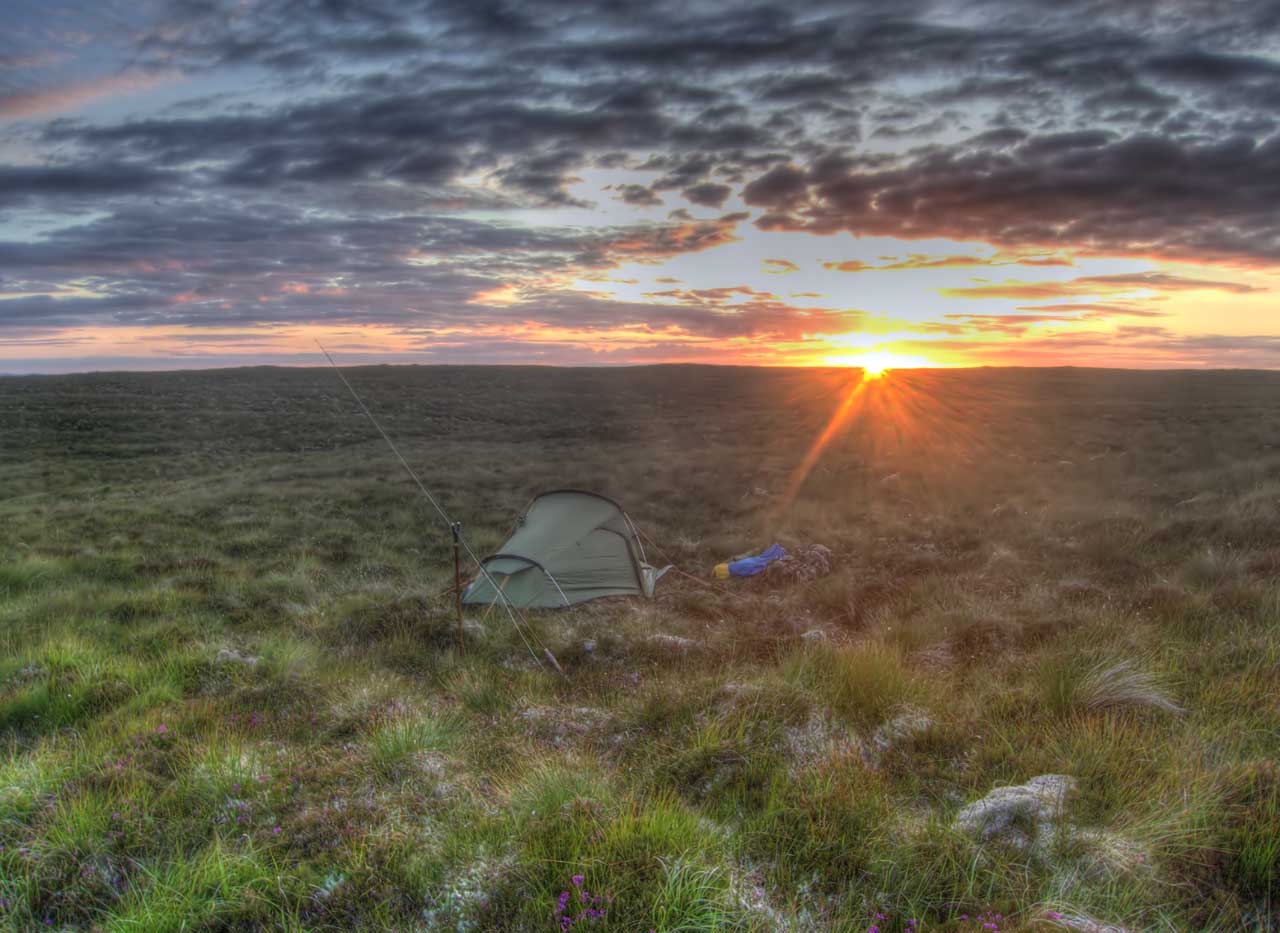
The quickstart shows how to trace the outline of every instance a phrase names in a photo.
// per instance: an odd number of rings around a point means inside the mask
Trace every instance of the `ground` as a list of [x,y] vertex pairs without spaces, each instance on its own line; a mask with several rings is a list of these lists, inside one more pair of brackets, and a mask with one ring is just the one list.
[[[500,611],[469,610],[458,650],[449,533],[328,368],[0,379],[0,928],[125,931],[294,929],[927,930],[1053,929],[1276,930],[1280,911],[1280,373],[1134,373],[1070,369],[896,372],[860,385],[857,372],[664,367],[612,370],[380,366],[346,372],[478,553],[494,549],[535,491],[566,486],[602,491],[624,504],[645,536],[653,563],[675,563],[653,602],[617,600],[528,615],[531,641],[551,650],[565,674],[555,674]],[[829,546],[836,570],[814,582],[708,582],[714,563],[773,542]]]

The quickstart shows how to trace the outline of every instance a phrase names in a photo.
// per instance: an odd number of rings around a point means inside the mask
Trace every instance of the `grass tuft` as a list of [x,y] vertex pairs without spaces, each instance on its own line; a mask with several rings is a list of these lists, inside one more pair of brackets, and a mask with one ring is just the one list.
[[1077,712],[1097,712],[1107,710],[1131,708],[1145,708],[1180,714],[1185,711],[1172,698],[1170,688],[1163,679],[1143,669],[1132,660],[1102,661],[1083,669],[1070,663],[1055,659],[1047,662],[1043,671],[1045,700],[1050,709],[1059,715]]

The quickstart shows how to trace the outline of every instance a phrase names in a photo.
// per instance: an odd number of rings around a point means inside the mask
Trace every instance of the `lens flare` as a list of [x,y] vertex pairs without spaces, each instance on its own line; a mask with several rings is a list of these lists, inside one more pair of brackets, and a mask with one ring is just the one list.
[[885,373],[892,369],[928,367],[936,365],[923,357],[905,356],[882,350],[874,350],[856,354],[845,354],[829,356],[822,361],[828,365],[845,366],[862,369],[866,379],[877,379],[883,377]]

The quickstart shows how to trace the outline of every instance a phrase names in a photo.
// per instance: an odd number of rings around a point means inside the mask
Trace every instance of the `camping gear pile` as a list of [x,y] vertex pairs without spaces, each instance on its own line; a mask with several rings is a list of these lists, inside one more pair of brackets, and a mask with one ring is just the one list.
[[718,579],[727,579],[731,577],[749,577],[763,572],[773,562],[783,559],[786,555],[785,550],[779,545],[775,543],[768,548],[756,555],[745,555],[716,565],[712,575]]
[[749,554],[715,565],[712,576],[719,579],[759,577],[772,583],[806,581],[814,580],[832,573],[833,559],[831,550],[820,544],[800,545],[788,551],[776,543],[757,554]]
[[790,582],[805,582],[817,579],[830,574],[833,568],[833,556],[830,549],[820,544],[809,544],[795,547],[778,560],[769,564],[765,569],[766,579]]

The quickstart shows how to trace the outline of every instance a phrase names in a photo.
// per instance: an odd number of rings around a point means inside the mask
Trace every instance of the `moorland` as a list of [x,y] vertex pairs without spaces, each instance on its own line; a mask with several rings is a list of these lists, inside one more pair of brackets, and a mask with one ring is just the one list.
[[[865,382],[860,371],[663,368],[357,367],[345,373],[478,553],[493,551],[536,491],[572,486],[609,494],[627,507],[656,563],[673,563],[654,600],[604,600],[526,618],[565,673],[548,670],[501,613],[468,609],[458,649],[450,534],[329,368],[0,378],[0,929],[123,930],[958,930],[1276,930],[1280,913],[1280,373],[998,369],[895,371]],[[814,581],[710,581],[714,563],[773,542],[830,547],[835,570]]]

